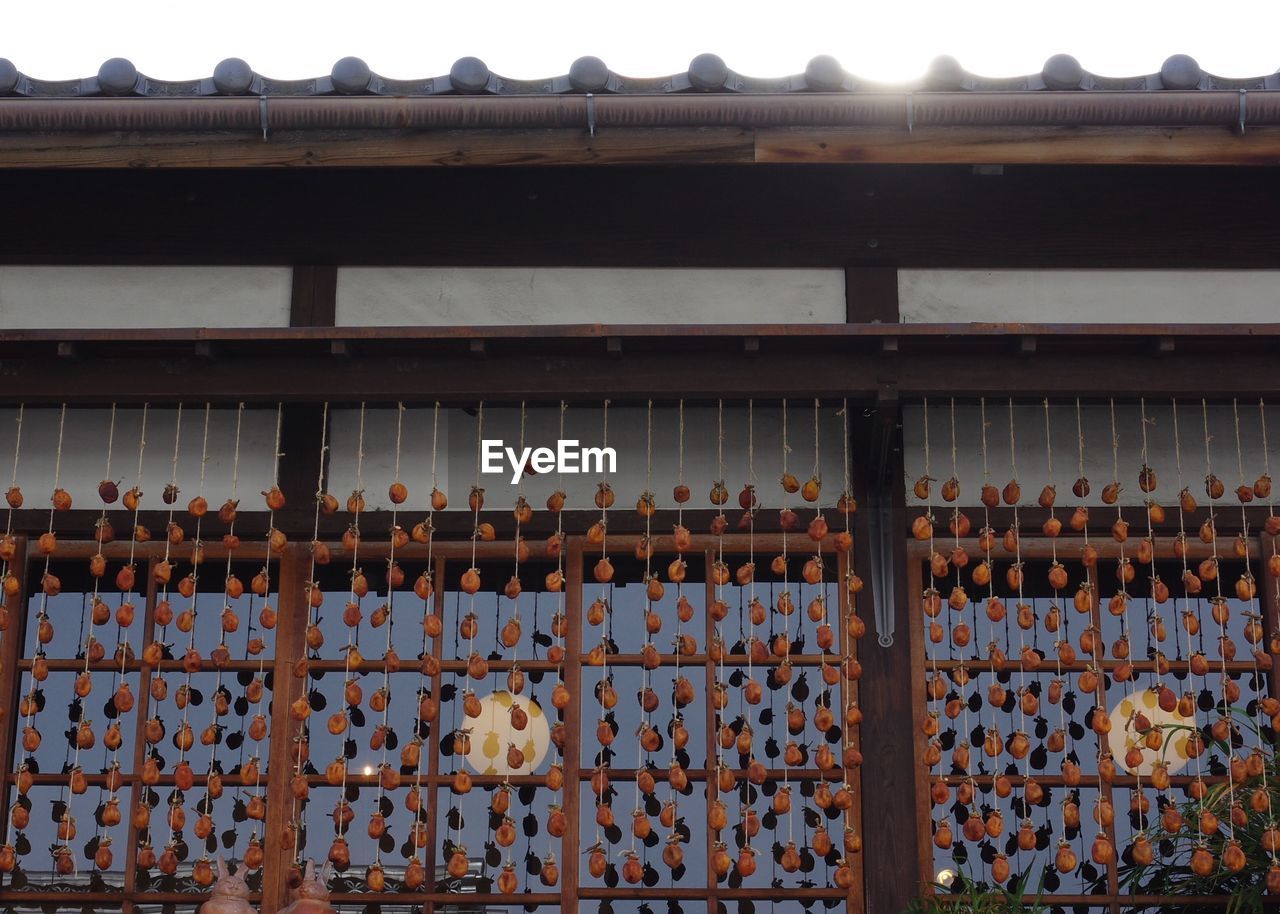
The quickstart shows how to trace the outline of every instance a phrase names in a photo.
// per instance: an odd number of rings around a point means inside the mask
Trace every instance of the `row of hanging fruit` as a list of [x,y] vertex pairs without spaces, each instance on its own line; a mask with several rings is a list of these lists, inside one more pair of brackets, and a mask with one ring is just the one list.
[[[131,823],[139,835],[138,869],[172,877],[189,862],[194,882],[209,886],[214,872],[208,853],[188,862],[188,833],[208,846],[218,832],[216,802],[229,789],[245,794],[244,809],[253,826],[243,858],[249,872],[263,866],[267,801],[259,758],[269,736],[269,716],[263,707],[270,633],[275,627],[272,563],[289,542],[273,521],[268,524],[264,567],[246,583],[231,566],[241,544],[234,527],[242,508],[238,497],[240,423],[237,421],[232,496],[215,508],[205,493],[209,408],[205,408],[200,490],[185,503],[176,484],[181,412],[175,431],[173,468],[161,499],[169,509],[153,581],[141,580],[138,548],[154,538],[139,522],[145,421],[138,445],[139,476],[132,487],[115,480],[107,442],[107,471],[97,493],[102,507],[91,534],[99,549],[88,559],[95,592],[86,603],[81,654],[86,664],[75,681],[81,707],[109,661],[115,669],[112,702],[119,715],[133,710],[130,676],[135,661],[150,672],[148,691],[155,712],[142,724],[145,750],[139,778],[145,789]],[[404,770],[412,770],[406,805],[414,813],[410,842],[421,851],[430,832],[423,798],[423,749],[439,717],[443,686],[439,652],[431,646],[444,636],[443,617],[435,610],[435,583],[430,558],[426,570],[408,586],[395,554],[413,541],[432,547],[434,512],[448,507],[448,497],[436,484],[427,496],[427,517],[406,529],[397,522],[402,507],[410,502],[410,490],[398,479],[387,490],[393,509],[384,603],[368,617],[373,629],[385,627],[387,642],[381,656],[383,684],[366,698],[354,671],[365,661],[360,644],[362,597],[376,592],[360,566],[360,514],[366,510],[360,483],[345,501],[350,522],[341,540],[352,560],[350,591],[342,618],[351,636],[345,648],[343,709],[328,716],[325,729],[335,737],[350,732],[351,710],[365,705],[380,718],[369,747],[384,754],[378,769],[377,800],[405,786]],[[822,779],[813,798],[819,807],[848,812],[853,802],[850,773],[861,761],[852,737],[859,713],[852,701],[835,710],[830,705],[830,689],[861,674],[851,646],[866,629],[853,608],[862,581],[846,574],[848,648],[841,647],[821,597],[809,604],[808,617],[817,624],[827,704],[818,704],[814,721],[820,730],[842,727],[842,754],[824,744],[814,756],[825,777],[843,774],[835,791]],[[13,830],[26,828],[41,729],[34,722],[56,620],[44,609],[62,592],[52,563],[59,556],[53,517],[73,507],[67,490],[55,484],[49,528],[36,540],[45,569],[39,578],[39,645],[22,708],[24,750],[33,757],[20,767],[9,841],[0,849],[0,870],[16,866]],[[402,667],[389,639],[393,597],[409,589],[422,602],[423,649],[416,732],[401,750],[399,769],[385,759],[391,695],[388,676]],[[682,589],[688,566],[682,557],[694,548],[682,512],[693,496],[682,480],[672,491],[672,504],[681,513],[672,535],[677,556],[662,575],[650,566],[654,539],[650,530],[635,549],[647,564],[645,675],[663,661],[652,637],[660,634],[663,616],[653,608],[673,586],[678,594],[676,658],[699,651],[696,637],[682,626],[693,621],[696,609]],[[550,741],[560,755],[568,741],[563,711],[576,699],[564,683],[565,638],[562,489],[548,498],[547,509],[557,515],[557,531],[544,546],[547,556],[557,561],[545,589],[558,600],[547,657],[558,664],[550,705],[557,711]],[[533,519],[529,500],[519,494],[514,509],[514,571],[503,592],[514,606],[500,628],[500,645],[511,652],[505,686],[517,698],[510,707],[512,729],[526,727],[529,707],[518,699],[526,689],[516,654],[523,628],[516,606],[521,589],[519,564],[531,558],[520,529]],[[304,810],[318,770],[309,760],[313,716],[306,691],[287,709],[300,733],[293,741],[291,811],[278,842],[300,861],[305,840]],[[857,508],[847,484],[834,503],[845,529],[832,533],[821,511],[809,523],[785,505],[778,517],[778,528],[811,545],[799,577],[809,585],[823,585],[823,546],[848,554],[852,544],[849,517]],[[94,866],[111,869],[113,860],[109,830],[120,824],[119,791],[126,783],[115,756],[121,742],[118,720],[103,735],[81,710],[72,739],[77,755],[101,742],[114,754],[106,770]],[[235,699],[223,679],[233,659],[257,660],[241,697],[248,703],[244,733],[254,752],[224,773],[219,759]],[[751,759],[740,772],[722,762],[715,771],[718,792],[725,796],[763,782],[765,766],[755,758],[745,716],[733,722],[718,714],[719,743],[730,742]],[[293,673],[307,677],[309,660],[319,660],[323,638],[317,613],[325,601],[316,570],[334,556],[317,536],[311,546],[312,569],[305,584],[310,612],[304,638],[308,654]],[[76,800],[89,790],[84,767],[73,766],[63,796],[55,869],[68,874],[76,868],[70,842],[76,837]],[[658,819],[669,835],[662,858],[673,868],[681,862],[686,831],[676,828],[678,797],[689,771],[673,755],[665,775],[672,794]],[[195,624],[202,581],[209,573],[222,578],[221,638],[212,646],[198,644]],[[602,587],[616,582],[607,550],[607,515],[616,497],[607,479],[596,490],[600,519],[585,533],[589,546],[601,546],[592,576]],[[791,679],[790,638],[751,639],[744,645],[749,664],[775,664],[775,682]],[[7,564],[17,556],[11,513],[24,505],[17,480],[9,487],[10,525],[0,543],[6,591],[20,588],[18,573]],[[345,835],[356,813],[341,795],[333,814],[335,831],[328,858],[344,870],[351,861]],[[156,637],[146,645],[129,643],[138,602],[145,602],[145,590],[154,583]],[[206,726],[192,719],[193,676],[211,670],[216,677],[211,717]],[[515,817],[510,810],[511,790],[505,785],[491,793],[498,845],[509,847]],[[754,561],[730,570],[721,547],[711,572],[717,591],[732,581],[740,587],[754,586]],[[460,800],[470,791],[470,776],[461,762],[470,741],[466,726],[454,730],[452,790]],[[689,679],[679,676],[673,697],[673,745],[688,740],[680,716],[697,698]],[[779,594],[775,607],[755,601],[738,610],[751,629],[760,624],[759,614],[790,616],[797,609],[789,592]],[[723,633],[731,609],[718,597],[708,608],[717,633],[705,652],[721,664],[729,651]],[[785,494],[821,505],[822,483],[817,472],[805,483],[789,472],[779,484]],[[745,483],[737,499],[743,514],[737,528],[755,533],[759,509],[754,482]],[[713,536],[724,537],[731,524],[723,510],[731,498],[725,482],[715,482],[708,500],[720,510],[709,527]],[[476,520],[473,542],[497,539],[493,526],[483,521],[484,488],[474,485],[467,500]],[[643,712],[649,725],[637,738],[646,757],[656,750],[655,690],[646,687]],[[326,487],[323,458],[315,503],[316,517],[339,514],[344,506]],[[753,854],[749,840],[758,827],[746,813],[735,828],[743,846],[736,868],[744,877]],[[203,545],[212,532],[222,536],[226,568],[212,571]],[[348,776],[346,758],[336,759],[323,768],[322,783],[345,788]],[[416,889],[427,882],[424,861],[415,853],[407,862],[403,883]],[[282,489],[274,482],[262,491],[263,507],[272,518],[287,505]],[[488,659],[471,649],[465,673],[479,683],[489,676]],[[459,589],[470,600],[481,590],[477,564],[461,573]],[[649,526],[659,500],[649,488],[637,499],[636,510]],[[587,650],[584,662],[607,671],[607,638]],[[554,885],[559,875],[554,855],[547,852],[538,871],[542,885]],[[115,619],[119,646],[109,659],[103,639],[93,633]],[[611,613],[607,599],[594,601],[583,610],[589,627]],[[386,884],[380,855],[366,871],[368,888],[379,891]],[[386,828],[379,802],[368,824],[369,837],[380,845]],[[109,560],[103,546],[118,539],[129,541],[129,560]],[[555,792],[563,789],[563,758],[550,766],[544,784]],[[473,611],[459,619],[459,635],[473,643],[479,620]],[[235,658],[227,637],[248,625],[243,658]],[[600,764],[591,778],[599,796],[608,792],[608,764]],[[455,871],[465,862],[465,846],[447,843],[447,858]],[[792,740],[783,757],[793,769],[808,757]],[[554,806],[548,819],[548,832],[565,828],[563,806]],[[813,837],[813,851],[826,858],[831,840],[819,829]],[[508,768],[518,771],[526,766],[519,746],[509,746]],[[467,688],[457,703],[473,719],[477,696]],[[732,690],[718,680],[704,698],[718,703]],[[741,689],[748,704],[758,703],[760,683],[750,680]],[[510,859],[498,877],[498,888],[514,891]],[[772,574],[790,575],[790,556],[774,556]],[[242,621],[242,598],[257,599],[257,615]],[[172,699],[180,720],[175,729],[160,704]],[[711,808],[711,827],[724,829],[722,803]],[[850,825],[845,830],[846,853],[861,847]],[[783,868],[794,873],[794,842],[784,851]],[[190,757],[199,747],[209,750],[208,770]],[[121,596],[113,612],[105,599],[110,582]],[[160,665],[172,658],[178,662],[176,684]],[[610,686],[598,690],[601,706],[617,699]],[[637,881],[631,858],[621,867],[624,880]],[[638,786],[648,796],[656,787],[642,771]],[[166,767],[161,748],[170,744],[179,752]],[[645,831],[647,815],[635,815],[632,834]],[[847,885],[853,877],[844,862],[835,878]],[[364,455],[363,409],[356,475]],[[712,863],[724,877],[723,846]],[[173,788],[164,799],[152,789],[171,782]],[[192,805],[190,795],[199,784],[205,795]],[[588,856],[594,873],[603,847]],[[805,711],[790,705],[788,714],[802,718]]]
[[[1132,474],[1143,503],[1129,512],[1121,507],[1122,479],[1114,402],[1110,404],[1112,476],[1101,488],[1102,511],[1084,504],[1096,485],[1084,473],[1086,445],[1078,400],[1074,412],[1078,442],[1070,504],[1060,503],[1053,467],[1053,403],[1043,401],[1045,478],[1030,508],[1017,472],[1017,430],[1027,433],[1008,402],[1008,483],[993,478],[986,400],[980,403],[981,482],[967,501],[957,459],[956,403],[949,402],[951,473],[940,484],[931,474],[928,402],[923,407],[923,472],[909,484],[917,505],[910,532],[927,550],[923,608],[926,656],[922,757],[928,772],[935,847],[950,853],[958,836],[979,847],[993,882],[1011,884],[1011,857],[1056,847],[1048,870],[1057,877],[1086,872],[1080,856],[1103,869],[1115,866],[1122,845],[1127,862],[1150,865],[1170,848],[1191,847],[1181,862],[1198,875],[1242,870],[1246,862],[1242,839],[1251,816],[1262,817],[1269,890],[1280,891],[1280,839],[1267,786],[1263,728],[1280,726],[1280,700],[1265,694],[1265,678],[1280,651],[1280,634],[1267,634],[1259,601],[1260,581],[1280,599],[1280,553],[1258,554],[1252,534],[1280,534],[1266,449],[1265,407],[1258,404],[1263,446],[1261,473],[1246,475],[1239,403],[1232,403],[1235,451],[1223,460],[1240,478],[1233,492],[1214,461],[1208,404],[1170,405],[1174,494],[1166,501],[1150,440],[1155,421],[1144,399],[1140,405],[1141,463]],[[1035,554],[1047,558],[1044,583],[1031,581],[1023,519],[1033,511],[1040,522]],[[1111,798],[1129,786],[1131,832],[1123,846]],[[1071,843],[1084,840],[1081,791],[1097,789],[1087,852]],[[992,512],[999,507],[1012,517],[1003,534],[992,527]],[[1069,717],[1079,695],[1087,697],[1083,726]],[[1040,774],[1051,757],[1061,757],[1058,781]],[[1114,710],[1107,703],[1118,687],[1133,690]],[[1056,814],[1048,808],[1055,783],[1064,791]],[[1031,591],[1054,594],[1039,613]],[[1181,438],[1192,428],[1198,447],[1184,452]],[[1240,676],[1259,694],[1256,702],[1242,692]],[[1187,477],[1203,475],[1202,497]],[[1159,815],[1152,817],[1149,790],[1157,795]],[[1176,770],[1190,763],[1195,774],[1176,778]],[[983,648],[978,632],[984,621],[990,639]],[[1249,508],[1260,503],[1266,510],[1260,521]],[[1206,635],[1216,644],[1216,655],[1205,650]],[[1104,629],[1120,634],[1108,645]],[[1167,840],[1190,834],[1190,843]],[[1239,662],[1239,637],[1247,654]]]

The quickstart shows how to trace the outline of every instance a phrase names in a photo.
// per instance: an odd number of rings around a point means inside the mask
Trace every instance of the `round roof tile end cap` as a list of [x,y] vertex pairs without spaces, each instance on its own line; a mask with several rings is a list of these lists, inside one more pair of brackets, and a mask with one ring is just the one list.
[[571,66],[568,74],[570,83],[574,89],[584,92],[600,92],[606,88],[611,77],[609,69],[601,58],[593,56],[583,56],[575,60]]
[[846,75],[844,69],[836,58],[830,55],[819,55],[810,60],[806,67],[804,75],[806,83],[811,89],[822,91],[835,91],[843,88]]
[[690,83],[694,88],[704,91],[712,91],[723,89],[728,81],[729,75],[728,67],[722,58],[717,55],[709,53],[705,53],[697,56],[689,63],[688,76]]
[[1053,90],[1071,90],[1080,88],[1085,75],[1083,68],[1077,59],[1071,55],[1062,53],[1051,56],[1042,67],[1042,78],[1047,88]]
[[925,84],[928,89],[939,91],[948,91],[959,90],[962,86],[966,73],[957,59],[948,55],[943,55],[934,59],[930,65],[925,78]]
[[125,95],[133,92],[138,82],[138,71],[134,64],[127,59],[117,57],[105,61],[100,67],[98,73],[98,82],[100,90],[105,94],[112,95]]
[[357,94],[367,91],[373,79],[373,74],[367,63],[358,57],[349,56],[341,59],[334,64],[330,76],[335,90],[344,94]]
[[1163,61],[1160,72],[1160,78],[1163,88],[1177,90],[1186,90],[1198,88],[1203,74],[1198,62],[1191,56],[1184,54],[1176,54]]
[[449,76],[451,85],[456,91],[466,94],[475,94],[485,91],[490,78],[490,70],[484,62],[476,57],[464,57],[459,59],[452,65]]
[[21,77],[21,75],[16,66],[8,58],[0,58],[0,95],[7,95],[14,92]]
[[248,92],[254,79],[254,72],[247,62],[239,58],[227,58],[217,64],[213,73],[213,82],[216,89],[221,95],[240,95]]

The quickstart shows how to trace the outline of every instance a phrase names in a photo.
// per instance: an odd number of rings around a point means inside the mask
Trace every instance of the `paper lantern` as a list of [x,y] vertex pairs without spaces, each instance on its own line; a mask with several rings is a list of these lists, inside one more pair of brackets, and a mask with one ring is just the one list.
[[[1168,772],[1173,775],[1189,763],[1186,747],[1189,730],[1173,727],[1195,727],[1195,718],[1184,717],[1175,710],[1168,713],[1159,707],[1155,691],[1143,688],[1134,691],[1120,700],[1111,711],[1112,730],[1108,736],[1109,746],[1117,765],[1128,770],[1129,774],[1146,777],[1152,773],[1155,762],[1164,759]],[[1164,744],[1156,751],[1146,747],[1142,735],[1135,730],[1131,719],[1138,710],[1155,726],[1163,726]],[[1142,763],[1130,770],[1124,763],[1126,753],[1134,746],[1140,746],[1142,753]]]
[[[468,763],[477,773],[502,775],[535,773],[539,765],[547,758],[550,741],[550,728],[547,718],[539,704],[531,698],[522,695],[515,698],[528,714],[528,725],[522,730],[516,730],[511,726],[510,713],[513,697],[509,692],[502,690],[479,699],[482,713],[472,722],[471,749],[466,758]],[[513,743],[524,753],[525,765],[517,770],[508,766],[508,747]]]

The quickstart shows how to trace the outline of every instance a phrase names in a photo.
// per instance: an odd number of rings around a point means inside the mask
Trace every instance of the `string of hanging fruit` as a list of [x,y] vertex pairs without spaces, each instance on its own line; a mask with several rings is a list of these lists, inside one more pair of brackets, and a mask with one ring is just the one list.
[[[487,674],[487,665],[475,649],[475,638],[478,632],[479,620],[475,610],[475,596],[482,585],[476,559],[477,544],[482,537],[493,538],[491,525],[484,531],[479,519],[484,502],[484,489],[480,487],[481,455],[485,403],[480,402],[477,415],[476,460],[475,480],[470,492],[468,504],[473,516],[470,566],[461,576],[460,589],[468,598],[468,612],[459,619],[458,634],[468,642],[467,675],[482,680]],[[464,800],[472,785],[470,774],[466,771],[465,758],[470,751],[471,727],[454,730],[453,751],[455,768],[452,778],[452,789],[457,799],[456,836],[446,850],[448,855],[447,872],[454,879],[461,879],[469,873],[470,863],[462,837],[465,807]],[[464,719],[477,719],[482,712],[482,706],[474,691],[469,686],[463,691],[462,704]]]
[[[101,579],[106,571],[106,561],[102,554],[102,543],[111,539],[107,534],[106,505],[118,499],[118,490],[112,490],[109,497],[103,495],[104,504],[98,526],[98,551],[90,563],[90,573],[94,581],[87,628],[82,620],[84,664],[73,685],[75,702],[72,708],[80,713],[73,730],[73,751],[68,770],[69,782],[61,798],[64,808],[58,827],[59,840],[69,842],[77,836],[77,821],[73,814],[74,798],[88,791],[88,779],[80,761],[81,755],[96,746],[97,738],[85,706],[94,685],[90,672],[91,665],[105,657],[105,649],[95,636],[95,628],[110,623],[111,610],[101,596]],[[93,867],[100,869],[109,869],[113,860],[110,837],[97,832],[86,848],[96,846],[92,853]],[[106,464],[109,478],[112,457],[117,410],[113,403],[108,431]],[[122,589],[132,589],[131,570],[127,566],[118,573],[116,582]],[[67,864],[66,855],[55,849],[55,869]],[[56,548],[56,541],[41,545],[47,555],[52,555]],[[114,792],[114,779],[109,773],[107,788]],[[46,613],[42,625],[52,626]],[[118,814],[118,803],[108,815]]]
[[[568,830],[568,820],[563,808],[563,796],[556,798],[564,789],[564,750],[567,740],[563,735],[565,710],[573,699],[564,681],[565,639],[568,627],[565,603],[564,536],[562,511],[565,503],[562,473],[558,473],[556,490],[548,498],[546,505],[548,510],[555,515],[556,530],[547,540],[545,554],[556,561],[556,568],[546,576],[545,589],[555,595],[555,607],[551,625],[553,641],[548,648],[547,659],[556,665],[555,680],[551,695],[551,704],[557,715],[555,727],[563,736],[551,741],[557,755],[549,766],[544,779],[545,786],[553,795],[546,821],[547,840],[562,838]],[[559,867],[554,853],[549,845],[540,865],[539,878],[544,886],[553,887],[559,882]],[[559,440],[564,440],[567,405],[562,399],[559,405]]]
[[[336,498],[326,491],[325,482],[329,444],[329,405],[326,401],[322,409],[312,538],[309,547],[309,568],[303,590],[306,600],[306,625],[304,631],[304,655],[294,667],[293,676],[308,686],[309,662],[324,641],[317,619],[318,608],[323,604],[324,595],[317,581],[317,568],[328,564],[331,556],[328,547],[319,540],[320,515],[334,515],[338,507]],[[279,837],[279,849],[291,852],[294,872],[301,868],[302,833],[302,818],[308,802],[310,789],[305,771],[310,755],[310,733],[312,706],[310,693],[304,688],[290,706],[289,715],[296,731],[292,738],[290,792],[290,812]]]
[[360,565],[360,547],[362,540],[360,517],[365,508],[363,469],[365,456],[366,404],[361,402],[357,440],[355,488],[347,500],[346,509],[350,517],[350,523],[343,538],[343,547],[351,553],[350,582],[342,619],[347,629],[347,644],[343,647],[344,659],[343,674],[344,688],[342,706],[328,718],[327,727],[330,734],[344,738],[343,750],[326,769],[327,780],[341,789],[333,811],[334,833],[327,855],[329,861],[340,873],[348,868],[352,859],[346,834],[356,815],[347,796],[349,767],[345,744],[351,723],[351,715],[363,702],[363,691],[355,675],[364,659],[359,647],[360,625],[363,618],[361,602],[369,592],[369,582]]
[[[175,563],[171,562],[173,546],[181,543],[183,538],[181,528],[174,520],[177,497],[177,473],[180,451],[183,409],[180,403],[176,409],[174,440],[169,480],[161,497],[168,507],[163,557],[154,565],[153,578],[158,588],[153,618],[156,628],[153,632],[153,639],[142,651],[142,663],[151,673],[149,692],[157,707],[168,695],[168,685],[159,667],[168,653],[167,631],[173,615],[169,599],[169,590]],[[136,865],[141,872],[146,873],[157,866],[158,856],[151,841],[152,788],[158,784],[161,772],[155,745],[163,735],[163,724],[158,715],[154,714],[143,724],[147,732],[145,753],[140,778],[144,788],[133,814],[133,825],[140,837]],[[256,865],[261,864],[260,846]],[[246,851],[246,861],[252,859]]]
[[[275,629],[277,615],[269,601],[272,591],[271,564],[272,556],[282,553],[287,545],[287,537],[275,527],[275,514],[285,508],[286,500],[279,483],[279,467],[283,426],[283,406],[277,404],[272,465],[271,486],[261,492],[268,514],[265,557],[262,570],[252,578],[250,592],[262,601],[256,620],[262,633]],[[265,823],[267,799],[263,792],[260,757],[255,750],[247,760],[244,755],[245,744],[242,740],[240,747],[241,780],[248,788],[245,809],[246,818],[254,823],[243,858],[243,866],[248,871],[260,869],[265,856],[257,823]],[[244,733],[255,746],[261,746],[269,734],[269,724],[263,708],[265,696],[265,638],[261,635],[253,637],[253,618],[250,612],[249,630],[246,637],[245,658],[256,655],[259,664],[245,687],[246,713],[241,717],[252,715]],[[244,775],[247,765],[252,775],[252,785]],[[233,621],[228,615],[223,621]]]

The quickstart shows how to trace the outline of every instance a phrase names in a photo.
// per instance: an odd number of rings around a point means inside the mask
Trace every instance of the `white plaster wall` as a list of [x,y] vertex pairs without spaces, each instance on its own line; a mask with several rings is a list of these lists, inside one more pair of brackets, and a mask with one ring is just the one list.
[[[142,425],[142,408],[118,408],[112,437],[110,409],[67,408],[60,459],[58,445],[60,414],[59,408],[26,409],[23,414],[20,449],[17,454],[17,480],[29,508],[47,507],[57,474],[59,485],[71,493],[75,508],[98,509],[102,504],[96,488],[108,474],[108,443],[110,438],[110,479],[121,480],[121,492],[137,484],[143,491],[142,507],[147,510],[165,510],[161,494],[172,477],[177,421],[177,409],[148,409],[140,478],[138,472]],[[241,423],[238,474],[235,466],[236,408],[210,409],[204,492],[215,507],[231,495],[234,475],[238,475],[238,494],[247,511],[264,507],[259,492],[271,485],[276,427],[276,409],[245,409]],[[177,483],[180,488],[179,509],[200,492],[201,460],[205,447],[205,408],[192,405],[183,408],[178,446]],[[0,409],[0,489],[7,489],[13,476],[18,409]]]
[[[717,420],[714,406],[685,409],[684,478],[692,490],[691,508],[710,508],[708,497],[713,481],[723,477],[731,491],[731,508],[748,475],[748,419],[746,406],[737,403],[724,409],[723,476],[719,476],[716,448]],[[449,510],[466,510],[466,496],[476,480],[477,418],[461,410],[441,410],[437,471],[440,487],[450,495]],[[647,485],[646,410],[642,407],[610,408],[608,442],[617,452],[618,472],[610,477],[619,508],[630,510]],[[537,510],[559,486],[568,495],[568,507],[593,509],[599,475],[569,475],[558,481],[554,474],[525,477],[518,488],[511,485],[509,468],[499,474],[480,475],[488,506],[506,510],[521,491]],[[395,409],[366,410],[363,478],[368,506],[388,510],[387,487],[394,477]],[[765,507],[781,506],[782,440],[780,404],[775,401],[754,407],[754,472],[759,502]],[[410,512],[424,509],[430,488],[432,410],[406,409],[401,442],[401,478],[410,488]],[[670,493],[680,475],[679,410],[666,407],[653,409],[651,486],[662,508],[674,508]],[[826,402],[819,410],[819,470],[823,479],[823,504],[832,505],[843,484],[842,418],[838,401]],[[343,498],[355,487],[359,410],[339,410],[333,414],[334,441],[331,456],[331,491]],[[803,482],[814,469],[814,417],[812,401],[792,401],[788,409],[789,467]],[[568,408],[565,417],[565,438],[577,438],[582,446],[602,446],[602,409],[597,406]],[[524,439],[528,447],[554,447],[559,434],[559,411],[554,407],[527,410]],[[513,448],[521,441],[519,409],[485,409],[482,437],[500,439]],[[800,502],[798,494],[790,499],[792,506]]]
[[155,266],[4,266],[0,268],[0,329],[31,329],[229,327],[288,327],[292,275],[289,267]]
[[338,326],[457,325],[523,325],[596,323],[639,324],[841,323],[845,321],[844,275],[842,270],[766,269],[422,268],[344,268],[337,272],[337,322]]
[[[29,507],[46,507],[56,476],[79,508],[100,509],[97,486],[106,475],[110,409],[67,409],[60,467],[57,456],[59,409],[26,409],[16,475]],[[731,491],[731,509],[749,473],[747,407],[736,403],[724,409],[723,475],[717,469],[715,408],[702,407],[685,409],[684,479],[692,490],[691,508],[709,508],[708,492],[716,478],[724,478]],[[172,473],[176,410],[148,410],[141,479],[137,472],[142,409],[117,409],[109,475],[125,489],[140,483],[144,510],[164,510],[161,494]],[[441,409],[435,477],[450,497],[449,510],[466,511],[469,488],[476,480],[477,417],[460,409]],[[630,510],[647,483],[646,414],[642,407],[610,409],[608,445],[618,451],[617,473],[610,475],[619,508]],[[277,412],[268,408],[243,411],[237,489],[244,512],[264,509],[259,492],[271,485]],[[389,510],[388,487],[396,478],[396,409],[367,409],[360,480],[370,509]],[[490,509],[507,510],[522,491],[537,509],[557,487],[565,488],[570,508],[592,508],[599,475],[534,476],[513,487],[505,463],[503,472],[479,477]],[[405,409],[401,434],[399,478],[410,488],[409,516],[423,512],[431,488],[433,411],[430,407]],[[780,407],[777,401],[754,408],[754,480],[763,507],[781,506],[782,436]],[[210,414],[204,493],[214,507],[232,495],[236,409],[215,407]],[[651,486],[663,508],[672,508],[671,491],[680,476],[679,411],[663,407],[653,410]],[[326,487],[342,500],[357,486],[358,409],[337,409],[330,412],[330,461]],[[842,418],[838,401],[828,401],[819,410],[819,471],[824,480],[822,504],[832,505],[843,484]],[[204,434],[204,407],[193,405],[183,408],[177,470],[180,511],[200,490],[200,468]],[[814,469],[814,416],[812,400],[788,405],[789,469],[804,481]],[[600,406],[568,408],[564,437],[578,439],[583,447],[602,445],[602,414]],[[559,434],[559,410],[554,407],[527,410],[524,439],[529,447],[554,447]],[[520,438],[519,409],[485,409],[483,434],[517,448]],[[17,409],[0,409],[0,492],[7,488],[13,472]],[[320,442],[311,442],[303,460],[318,470]]]
[[[1086,505],[1101,506],[1101,488],[1118,476],[1122,488],[1120,504],[1141,505],[1146,500],[1136,481],[1143,462],[1143,414],[1140,406],[1115,406],[1115,459],[1113,464],[1111,409],[1107,404],[1084,404],[1080,410],[1080,435],[1074,402],[1055,402],[1050,405],[1048,436],[1044,406],[1017,404],[1012,411],[1013,460],[1010,435],[1011,415],[1007,399],[986,400],[987,443],[986,462],[991,482],[1001,489],[1016,473],[1022,492],[1022,504],[1034,506],[1042,487],[1051,481],[1057,486],[1057,505],[1070,507],[1079,503],[1070,490],[1079,475],[1082,437],[1084,474],[1092,485]],[[1219,510],[1230,511],[1238,505],[1233,491],[1242,480],[1250,484],[1268,468],[1280,480],[1280,406],[1271,403],[1265,411],[1267,450],[1263,448],[1263,417],[1256,400],[1239,402],[1239,461],[1237,457],[1236,417],[1230,405],[1212,404],[1208,407],[1209,454],[1206,461],[1204,412],[1198,400],[1178,402],[1176,440],[1173,405],[1167,400],[1146,402],[1146,462],[1156,471],[1159,485],[1153,496],[1167,507],[1177,503],[1180,458],[1182,485],[1189,486],[1199,502],[1205,504],[1204,479],[1210,470],[1227,485],[1226,501]],[[954,413],[955,474],[961,483],[961,503],[975,506],[984,480],[981,406],[957,403]],[[929,475],[944,481],[952,475],[952,409],[947,399],[931,399],[928,406]],[[909,504],[915,504],[909,486],[925,472],[925,409],[914,405],[903,411],[904,460]]]
[[1026,322],[1031,323],[1150,323],[1155,330],[1164,323],[1280,323],[1280,270],[956,270],[926,269],[899,271],[900,316],[904,323]]

